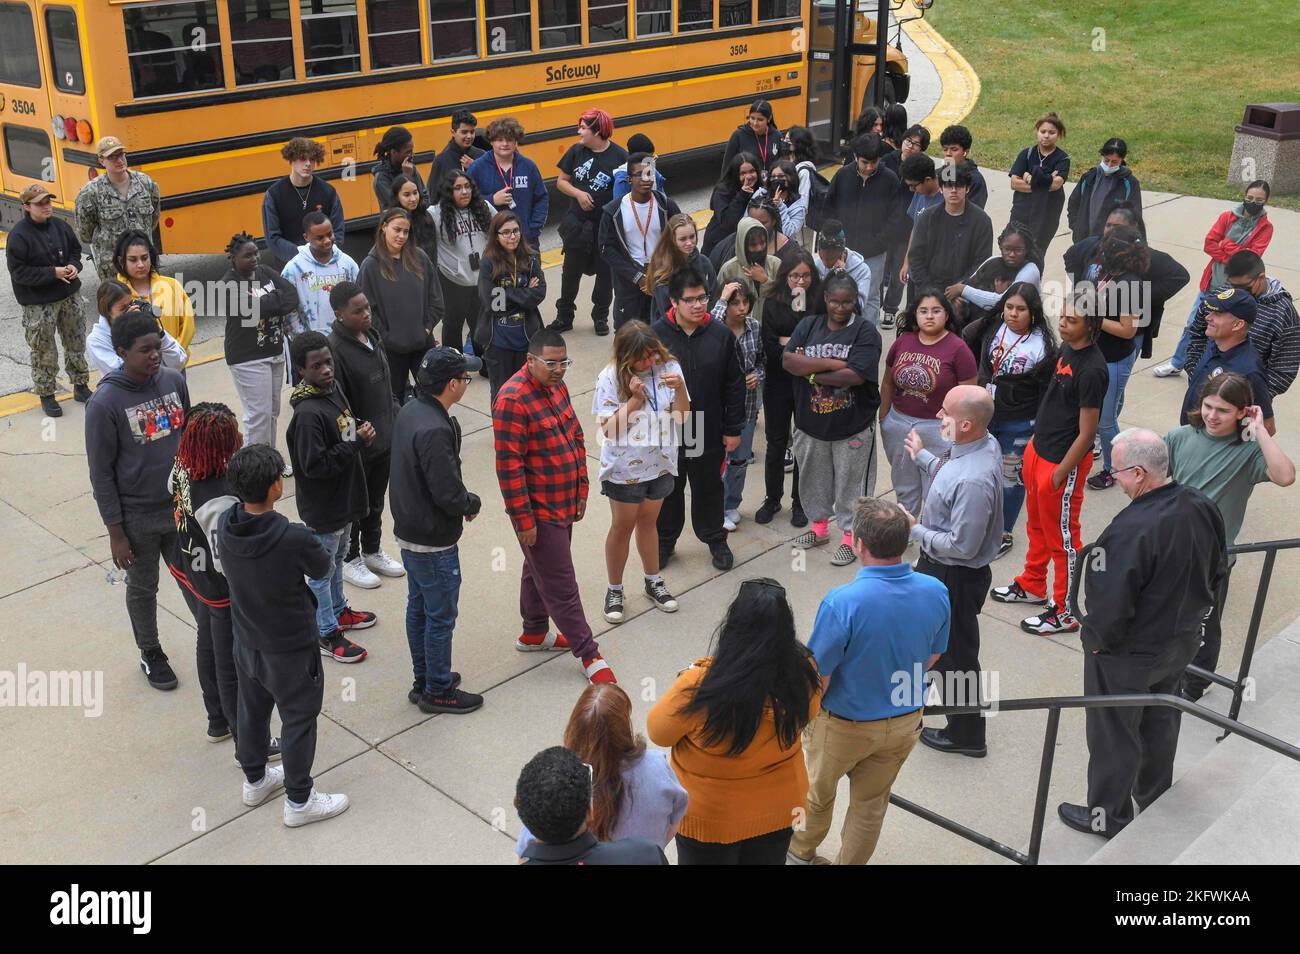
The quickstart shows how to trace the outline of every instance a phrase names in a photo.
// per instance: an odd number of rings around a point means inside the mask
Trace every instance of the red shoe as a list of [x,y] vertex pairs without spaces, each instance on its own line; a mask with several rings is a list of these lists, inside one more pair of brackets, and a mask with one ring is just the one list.
[[357,611],[348,607],[338,617],[338,622],[341,630],[345,631],[367,629],[373,627],[377,621],[376,614],[365,611]]
[[611,667],[597,654],[583,661],[584,671],[590,683],[595,684],[605,683],[616,684],[617,680]]
[[516,650],[522,652],[559,651],[569,651],[571,647],[567,639],[563,634],[547,632],[543,634],[522,634],[516,641]]
[[347,639],[340,629],[329,636],[322,637],[318,640],[321,654],[341,663],[357,663],[363,661],[367,656],[368,651]]

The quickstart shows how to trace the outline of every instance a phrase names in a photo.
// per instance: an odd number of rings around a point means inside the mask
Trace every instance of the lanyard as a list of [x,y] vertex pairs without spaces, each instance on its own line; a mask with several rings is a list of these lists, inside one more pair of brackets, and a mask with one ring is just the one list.
[[764,134],[763,142],[758,144],[758,137],[755,135],[756,144],[760,154],[760,160],[765,171],[767,165],[768,145],[770,132]]
[[648,245],[648,234],[654,219],[655,211],[654,194],[650,195],[649,212],[644,228],[641,223],[637,208],[637,203],[629,198],[636,226],[642,237],[642,244],[648,260],[652,251]]
[[[494,163],[502,179],[504,188],[512,188],[510,180],[505,171],[501,167],[494,154]],[[513,173],[513,162],[510,168]]]
[[1003,361],[1010,358],[1019,344],[1030,336],[1032,330],[1020,336],[1011,344],[1009,348],[1005,348],[1005,340],[1007,329],[1005,323],[1000,332],[998,340],[995,344],[993,351],[993,364],[995,373],[1006,373],[1002,366]]
[[657,414],[659,406],[659,401],[657,391],[657,384],[653,365],[651,365],[650,372],[651,383],[648,392],[643,387],[643,394],[652,411]]

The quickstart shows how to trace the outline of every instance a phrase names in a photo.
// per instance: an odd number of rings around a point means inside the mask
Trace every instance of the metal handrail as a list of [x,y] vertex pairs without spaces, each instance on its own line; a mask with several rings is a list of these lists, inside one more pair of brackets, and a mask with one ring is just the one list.
[[1054,762],[1061,709],[1121,708],[1158,705],[1174,708],[1225,730],[1225,734],[1237,734],[1251,742],[1300,762],[1300,748],[1243,723],[1177,696],[1151,693],[1098,696],[1032,698],[1001,701],[992,706],[926,706],[925,715],[951,715],[974,714],[989,710],[1012,712],[1044,709],[1048,711],[1028,852],[1022,852],[943,815],[895,794],[890,794],[890,803],[919,817],[1020,864],[1037,865],[1039,857],[1048,796]]

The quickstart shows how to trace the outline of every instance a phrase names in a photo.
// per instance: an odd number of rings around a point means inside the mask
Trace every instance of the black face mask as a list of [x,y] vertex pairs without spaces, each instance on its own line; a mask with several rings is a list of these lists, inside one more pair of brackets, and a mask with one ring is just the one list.
[[756,251],[746,247],[746,256],[747,264],[752,265],[766,265],[767,257],[767,249],[763,248]]
[[1264,203],[1252,202],[1247,201],[1243,203],[1243,210],[1248,217],[1254,217],[1259,215],[1264,209]]

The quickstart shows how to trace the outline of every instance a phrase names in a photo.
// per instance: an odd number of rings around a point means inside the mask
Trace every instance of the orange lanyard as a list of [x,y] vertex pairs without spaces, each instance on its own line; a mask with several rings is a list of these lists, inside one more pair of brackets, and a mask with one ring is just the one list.
[[643,247],[648,257],[653,250],[648,247],[648,234],[654,219],[655,212],[654,195],[651,194],[649,205],[649,211],[645,225],[643,228],[637,209],[637,204],[634,200],[630,202],[633,213],[636,226],[642,237]]
[[[511,183],[509,178],[496,159],[494,154],[494,162],[503,181],[503,188],[512,188]],[[511,171],[513,171],[513,162],[512,164]]]

